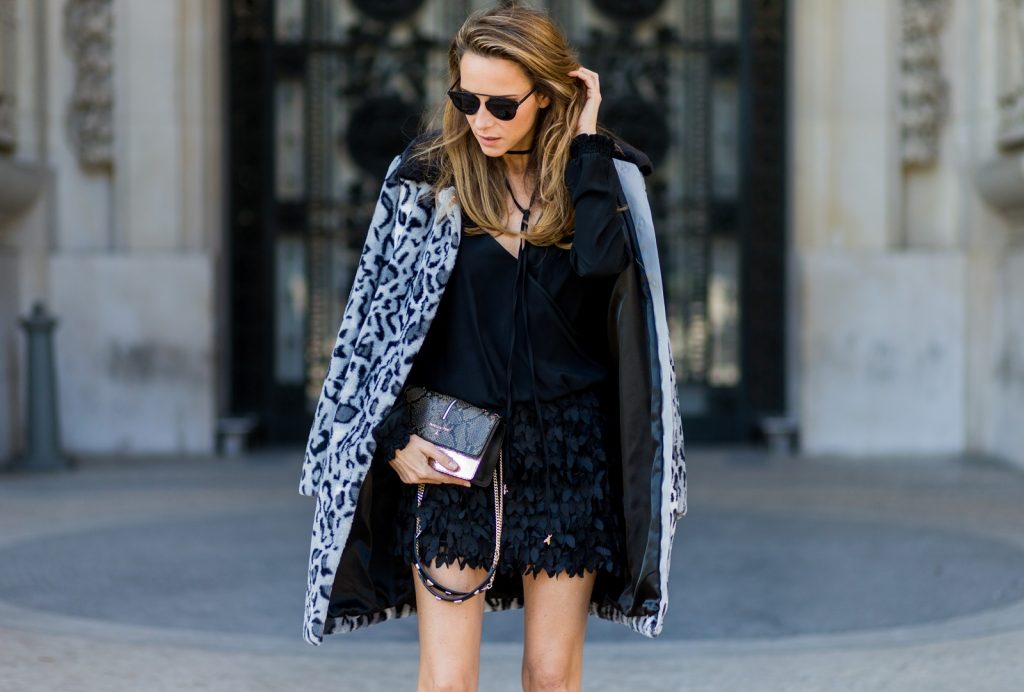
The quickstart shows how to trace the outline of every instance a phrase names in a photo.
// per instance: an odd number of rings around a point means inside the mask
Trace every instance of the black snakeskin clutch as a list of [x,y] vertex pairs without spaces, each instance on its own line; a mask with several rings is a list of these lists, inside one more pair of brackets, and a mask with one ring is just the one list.
[[473,405],[458,398],[418,386],[410,386],[405,389],[405,398],[409,406],[413,432],[438,446],[456,461],[460,468],[456,471],[451,471],[435,461],[432,466],[438,471],[467,480],[476,486],[485,487],[491,483],[493,471],[498,461],[504,426],[500,414]]

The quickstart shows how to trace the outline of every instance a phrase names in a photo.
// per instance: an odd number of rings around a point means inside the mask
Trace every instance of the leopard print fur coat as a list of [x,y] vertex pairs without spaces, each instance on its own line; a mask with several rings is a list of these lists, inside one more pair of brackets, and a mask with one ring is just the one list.
[[[374,602],[353,610],[350,602],[334,607],[332,590],[363,491],[376,445],[372,432],[393,406],[432,321],[456,259],[461,233],[461,213],[452,187],[433,197],[428,182],[399,176],[402,155],[394,159],[385,178],[349,295],[315,412],[302,465],[299,492],[315,498],[307,577],[303,637],[309,644],[320,645],[325,634],[350,631],[415,613],[414,602]],[[655,235],[641,168],[628,155],[614,159],[636,259],[619,279],[621,304],[610,309],[635,313],[623,323],[635,331],[617,345],[620,387],[632,387],[630,400],[643,402],[643,411],[632,411],[629,420],[648,421],[647,425],[622,426],[625,435],[637,435],[642,444],[623,438],[622,449],[645,450],[644,459],[632,460],[627,482],[640,484],[640,496],[650,496],[641,516],[627,517],[643,526],[643,545],[633,546],[635,579],[613,604],[591,602],[590,612],[652,638],[661,632],[668,602],[668,580],[672,542],[677,521],[686,513],[686,471],[682,428]],[[487,611],[521,607],[521,599],[486,600]],[[638,324],[643,338],[635,337]]]

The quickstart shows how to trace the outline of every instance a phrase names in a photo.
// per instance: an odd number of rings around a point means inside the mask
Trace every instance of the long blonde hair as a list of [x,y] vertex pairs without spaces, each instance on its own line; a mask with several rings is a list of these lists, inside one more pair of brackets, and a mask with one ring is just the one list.
[[[566,74],[580,66],[577,57],[561,30],[545,12],[526,6],[511,4],[477,11],[470,15],[452,40],[448,55],[449,85],[459,79],[461,58],[467,52],[509,60],[520,66],[540,94],[549,97],[549,106],[537,112],[532,151],[526,168],[537,180],[537,198],[542,206],[542,212],[533,223],[529,235],[531,244],[567,246],[565,240],[574,227],[574,209],[564,178],[570,147],[586,96],[586,88],[579,80]],[[469,219],[463,231],[469,234],[483,233],[483,229],[516,235],[504,227],[507,214],[504,163],[499,159],[486,156],[481,150],[464,115],[445,98],[440,109],[440,127],[436,134],[425,138],[410,156],[424,159],[437,174],[433,187],[434,194],[454,185],[456,197]]]

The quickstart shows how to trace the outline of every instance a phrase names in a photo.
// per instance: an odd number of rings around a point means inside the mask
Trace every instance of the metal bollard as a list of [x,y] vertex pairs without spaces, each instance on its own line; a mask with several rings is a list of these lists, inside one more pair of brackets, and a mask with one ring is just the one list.
[[27,399],[28,407],[26,445],[26,454],[17,466],[27,470],[60,470],[68,467],[68,461],[61,451],[60,446],[52,340],[52,335],[57,320],[49,314],[41,302],[36,302],[29,317],[18,319],[27,336],[28,377],[27,382]]
[[778,456],[789,456],[794,454],[796,446],[796,437],[798,433],[798,424],[795,419],[785,416],[764,417],[761,422],[761,429],[763,433],[771,454]]
[[221,450],[224,455],[232,457],[239,456],[246,450],[248,437],[256,426],[258,421],[256,415],[243,415],[239,416],[222,418],[219,422],[219,429],[221,436]]

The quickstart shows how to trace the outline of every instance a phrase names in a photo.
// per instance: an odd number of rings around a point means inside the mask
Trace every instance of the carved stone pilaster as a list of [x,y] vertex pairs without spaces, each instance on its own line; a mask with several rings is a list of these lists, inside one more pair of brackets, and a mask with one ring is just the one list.
[[931,165],[938,157],[940,131],[948,111],[948,84],[942,72],[941,55],[941,36],[948,8],[948,0],[902,0],[901,95],[901,131],[902,159],[905,166]]
[[1007,148],[1024,145],[1024,0],[1000,0],[998,53],[999,87],[998,103],[1000,115],[999,140],[1000,145]]
[[16,131],[14,113],[16,66],[15,38],[16,22],[14,0],[0,0],[0,154],[13,151],[16,140]]
[[64,10],[64,37],[76,69],[75,85],[68,112],[68,124],[69,136],[81,164],[89,168],[111,169],[113,165],[113,78],[112,48],[113,14],[110,0],[67,0]]

